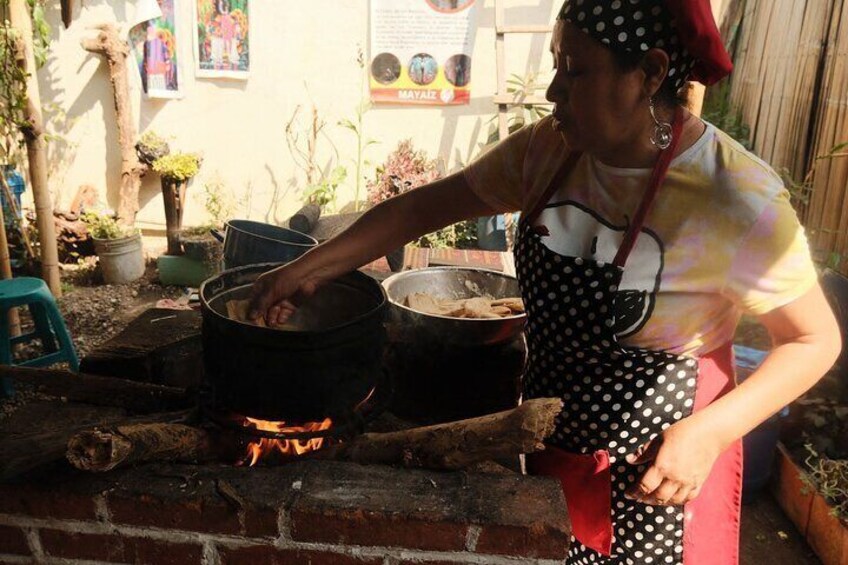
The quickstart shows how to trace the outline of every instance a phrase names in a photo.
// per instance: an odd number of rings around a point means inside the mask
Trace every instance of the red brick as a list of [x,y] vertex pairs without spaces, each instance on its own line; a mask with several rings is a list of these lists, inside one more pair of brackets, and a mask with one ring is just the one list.
[[[438,560],[434,561],[430,560],[425,561],[419,560],[409,561],[405,560],[401,560],[398,565],[457,565],[457,561],[444,561]],[[459,554],[459,556],[466,557],[472,554]]]
[[246,511],[245,522],[245,535],[251,537],[275,537],[279,534],[278,527],[278,512],[274,509],[250,508]]
[[0,526],[0,553],[19,555],[30,555],[30,549],[24,532],[18,528],[6,526]]
[[384,559],[373,557],[356,557],[338,553],[297,550],[282,550],[269,546],[252,546],[241,548],[219,548],[219,554],[223,565],[254,565],[258,564],[267,565],[381,565]]
[[141,526],[152,526],[169,529],[175,529],[196,532],[238,534],[242,532],[237,511],[223,503],[219,505],[211,503],[207,498],[191,496],[166,499],[162,497],[145,494],[127,495],[123,493],[108,496],[108,505],[113,523]]
[[464,549],[468,525],[464,524],[418,520],[403,516],[360,510],[297,508],[292,511],[292,538],[299,541],[318,542],[351,545],[383,546],[440,551],[458,551]]
[[492,554],[549,559],[562,559],[567,555],[570,545],[570,540],[566,531],[541,526],[537,527],[524,527],[493,525],[485,525],[482,530],[476,546],[476,553]]
[[458,474],[433,473],[380,467],[323,462],[311,472],[305,476],[300,496],[291,507],[291,531],[293,539],[301,541],[356,545],[383,546],[442,551],[459,551],[464,550],[469,521],[464,511],[461,496],[462,476]]
[[471,510],[472,522],[480,525],[480,532],[475,549],[476,553],[505,555],[528,558],[564,559],[569,549],[571,529],[563,493],[557,481],[548,478],[511,476],[493,476],[469,482],[466,494]]
[[80,494],[59,489],[53,490],[42,489],[30,485],[10,484],[0,484],[0,513],[22,515],[39,518],[48,517],[61,519],[92,520],[96,519],[94,500],[92,496],[85,494]]
[[70,559],[98,560],[111,562],[152,563],[159,565],[181,565],[200,562],[202,558],[202,546],[185,543],[174,543],[143,538],[101,534],[88,534],[74,533],[57,530],[41,530],[40,534],[43,548],[48,555]]

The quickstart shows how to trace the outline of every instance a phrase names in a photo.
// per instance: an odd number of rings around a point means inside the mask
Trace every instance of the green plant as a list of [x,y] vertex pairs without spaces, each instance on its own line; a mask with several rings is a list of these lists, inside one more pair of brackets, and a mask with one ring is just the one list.
[[137,228],[129,227],[120,224],[113,215],[92,212],[88,212],[82,215],[83,222],[87,225],[89,232],[94,239],[120,239],[132,236],[140,232]]
[[[424,151],[414,149],[411,140],[402,140],[381,166],[376,168],[376,178],[367,183],[368,199],[371,204],[376,204],[439,179],[443,176],[438,160],[430,159]],[[416,245],[429,248],[447,247],[468,248],[475,247],[477,242],[475,221],[464,221],[444,228],[422,237],[416,241]]]
[[227,191],[224,183],[218,176],[204,183],[203,187],[204,195],[204,205],[214,227],[222,227],[232,215],[234,206],[231,196]]
[[[339,125],[353,132],[356,137],[357,143],[357,150],[355,162],[355,181],[354,210],[359,212],[361,188],[363,176],[362,172],[363,166],[367,164],[364,159],[365,152],[368,147],[377,143],[377,141],[366,138],[364,128],[364,116],[370,108],[370,101],[364,97],[355,110],[355,121],[346,119],[339,122]],[[357,64],[360,69],[361,80],[360,91],[364,95],[366,82],[368,73],[366,69],[364,54],[360,46],[357,51]]]
[[154,161],[152,166],[154,170],[161,175],[164,180],[172,182],[183,182],[192,178],[198,174],[201,163],[201,158],[198,154],[177,152],[166,155]]
[[848,519],[848,459],[831,459],[824,454],[819,453],[809,443],[804,446],[808,453],[805,463],[807,467],[807,473],[802,475],[802,479],[809,489],[815,489],[825,497],[832,506],[831,512],[834,516],[844,520]]
[[750,137],[750,127],[744,123],[742,113],[734,108],[730,99],[730,85],[729,81],[723,81],[720,85],[710,89],[705,99],[701,117],[729,135],[747,149],[751,151],[752,147]]
[[418,239],[416,243],[419,247],[436,248],[453,248],[464,249],[477,248],[478,242],[476,220],[467,220],[443,228],[435,232],[425,235]]
[[317,183],[307,187],[304,193],[304,200],[308,203],[317,205],[320,207],[330,209],[335,201],[338,187],[343,183],[347,176],[347,169],[340,165],[334,168],[329,175],[325,176]]
[[167,140],[161,137],[153,131],[148,130],[141,135],[135,146],[139,160],[151,167],[155,161],[169,154],[170,148]]
[[[286,141],[296,166],[304,172],[306,179],[306,186],[302,195],[304,203],[317,205],[328,208],[332,208],[336,198],[338,186],[347,178],[347,170],[341,165],[331,166],[339,161],[338,149],[326,133],[326,122],[320,118],[317,108],[313,105],[311,111],[311,119],[308,127],[298,127],[298,114],[300,110],[299,105],[295,110],[286,127]],[[322,166],[318,161],[317,154],[319,143],[322,139],[330,146],[332,153],[326,164]]]
[[[31,129],[31,124],[26,120],[25,111],[27,102],[26,85],[28,74],[20,65],[21,39],[18,30],[14,29],[9,21],[9,0],[0,0],[0,56],[0,138],[2,142],[0,149],[0,161],[7,163],[16,163],[24,141],[20,134]],[[42,0],[28,0],[32,20],[34,57],[38,69],[46,63],[49,46],[50,26],[46,23]]]

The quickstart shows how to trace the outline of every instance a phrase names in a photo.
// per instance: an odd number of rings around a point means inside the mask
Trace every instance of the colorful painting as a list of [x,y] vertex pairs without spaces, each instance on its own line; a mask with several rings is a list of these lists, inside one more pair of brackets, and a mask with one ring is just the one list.
[[140,73],[144,92],[151,98],[176,98],[181,96],[179,62],[175,5],[175,0],[157,0],[162,13],[161,17],[142,22],[130,30],[129,39]]
[[197,65],[196,73],[198,77],[247,78],[250,68],[249,43],[249,8],[250,0],[194,0],[196,29],[195,46]]

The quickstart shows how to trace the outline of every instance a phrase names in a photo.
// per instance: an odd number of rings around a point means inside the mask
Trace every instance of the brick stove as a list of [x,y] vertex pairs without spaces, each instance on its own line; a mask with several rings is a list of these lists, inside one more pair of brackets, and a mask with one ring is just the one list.
[[273,468],[239,468],[216,465],[182,465],[156,464],[100,475],[50,471],[29,477],[26,481],[0,485],[0,563],[83,562],[182,564],[379,565],[424,564],[551,565],[562,562],[569,540],[564,498],[557,484],[549,479],[511,475],[430,472],[333,462],[306,461]]
[[[237,467],[219,464],[187,465],[155,463],[103,474],[81,473],[60,462],[0,484],[0,563],[89,563],[341,565],[464,564],[520,565],[553,565],[563,561],[569,545],[570,529],[564,498],[558,484],[554,480],[509,473],[438,472],[330,461],[296,461],[276,467]],[[164,385],[186,385],[184,367],[189,366],[200,342],[189,332],[170,332],[181,337],[172,344],[180,351],[181,363],[167,361],[170,348],[149,343],[149,354],[136,349],[137,379]],[[101,355],[102,372],[115,374],[115,363],[124,368],[126,359]],[[117,342],[111,350],[122,353],[132,348]],[[177,320],[192,325],[191,315],[181,313]],[[150,312],[146,319],[162,320],[162,312]]]

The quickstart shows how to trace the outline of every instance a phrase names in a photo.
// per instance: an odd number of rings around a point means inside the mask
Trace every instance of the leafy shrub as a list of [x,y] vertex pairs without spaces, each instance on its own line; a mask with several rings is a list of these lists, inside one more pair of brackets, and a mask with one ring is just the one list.
[[194,153],[183,153],[179,152],[169,154],[162,157],[153,162],[153,169],[162,176],[165,181],[182,182],[195,177],[199,171],[201,161],[201,157]]

